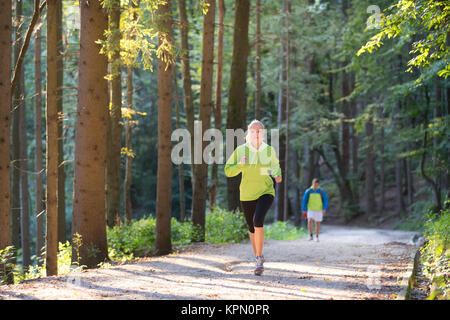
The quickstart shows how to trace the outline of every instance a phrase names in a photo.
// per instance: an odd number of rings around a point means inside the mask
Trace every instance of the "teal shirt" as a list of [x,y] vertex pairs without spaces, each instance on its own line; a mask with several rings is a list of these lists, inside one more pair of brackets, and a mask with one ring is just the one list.
[[[240,185],[240,201],[250,201],[258,199],[261,196],[265,194],[270,194],[275,196],[275,190],[273,185],[273,181],[271,177],[281,176],[281,170],[275,149],[263,142],[258,149],[254,148],[249,142],[237,147],[226,163],[224,170],[227,177],[233,177],[242,172],[242,177]],[[245,156],[247,157],[247,164],[240,164],[240,159]]]

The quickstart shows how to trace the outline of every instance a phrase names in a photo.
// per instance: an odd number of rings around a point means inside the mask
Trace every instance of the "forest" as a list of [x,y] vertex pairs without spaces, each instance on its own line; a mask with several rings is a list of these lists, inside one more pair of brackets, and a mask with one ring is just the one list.
[[188,146],[200,145],[200,156],[217,141],[201,135],[209,129],[217,129],[225,139],[227,129],[246,131],[251,120],[259,119],[277,142],[283,181],[277,185],[275,201],[266,218],[266,223],[282,222],[301,229],[301,199],[313,178],[319,178],[330,199],[330,219],[346,224],[365,221],[373,226],[393,218],[396,228],[422,231],[428,220],[443,222],[440,228],[447,247],[450,173],[450,5],[448,1],[420,0],[297,0],[0,0],[0,220],[0,278],[10,283],[14,281],[8,269],[20,266],[20,274],[39,267],[46,276],[61,273],[57,265],[64,248],[71,253],[72,263],[92,268],[119,255],[125,236],[137,233],[133,223],[152,230],[147,242],[134,246],[142,252],[160,256],[171,253],[181,233],[191,243],[210,241],[210,226],[219,234],[226,223],[238,230],[237,240],[249,237],[241,228],[239,193],[240,177],[226,178],[224,171],[225,149],[220,161],[196,162],[190,154],[185,162],[173,163],[173,147],[181,141],[174,130],[185,129],[191,136]]

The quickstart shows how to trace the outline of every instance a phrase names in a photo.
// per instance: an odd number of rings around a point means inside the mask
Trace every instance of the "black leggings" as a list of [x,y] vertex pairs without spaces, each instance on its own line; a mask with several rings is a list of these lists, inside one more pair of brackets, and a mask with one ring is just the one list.
[[241,201],[241,203],[245,218],[247,222],[248,228],[251,233],[254,233],[255,231],[254,227],[263,227],[264,219],[267,212],[270,208],[274,200],[273,196],[269,194],[265,194],[261,196],[256,200],[250,201]]

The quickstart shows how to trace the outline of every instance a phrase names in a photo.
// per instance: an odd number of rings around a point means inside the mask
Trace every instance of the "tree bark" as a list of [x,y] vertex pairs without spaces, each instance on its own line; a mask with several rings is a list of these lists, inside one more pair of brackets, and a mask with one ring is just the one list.
[[379,142],[380,164],[380,188],[381,200],[378,209],[378,211],[381,215],[384,211],[385,207],[385,144],[385,135],[384,122],[383,107],[378,107],[378,121],[380,129],[379,138]]
[[[11,211],[12,219],[11,224],[12,244],[16,250],[21,247],[20,226],[21,205],[20,200],[20,182],[21,178],[20,169],[20,117],[21,95],[22,90],[20,80],[17,86],[10,92],[13,96],[12,109],[12,157],[12,196]],[[20,49],[22,45],[22,39],[20,27],[22,24],[23,19],[22,14],[22,1],[16,1],[16,5],[14,21],[14,32],[15,36],[14,47],[14,62],[17,63],[20,55]]]
[[[192,84],[190,70],[189,43],[188,32],[189,34],[189,23],[186,8],[186,0],[178,0],[178,5],[180,24],[181,52],[181,69],[183,93],[183,103],[186,115],[186,125],[191,137],[191,181],[192,189],[194,188],[194,180],[195,178],[193,160],[192,156],[194,148],[194,127],[195,113],[192,92]],[[194,190],[191,191],[194,193]]]
[[[180,201],[179,199],[180,211],[180,220],[184,223],[186,216],[185,205],[185,201],[184,182],[183,163],[178,165],[178,175],[179,193]],[[179,129],[181,128],[180,119],[180,115],[178,87],[176,65],[173,66],[174,89],[175,110],[176,114],[176,128]]]
[[366,149],[365,170],[365,182],[366,204],[366,212],[370,215],[376,213],[375,190],[375,164],[374,145],[373,122],[373,118],[370,116],[366,123],[366,134],[368,141]]
[[19,165],[20,177],[21,226],[20,225],[21,233],[21,243],[23,260],[22,261],[24,270],[27,271],[31,263],[30,244],[30,239],[29,220],[30,216],[29,201],[28,173],[27,166],[28,162],[27,157],[27,137],[26,116],[25,85],[24,72],[25,68],[22,68],[20,74],[20,85],[18,88],[21,92],[20,96],[19,109],[20,126],[19,127],[19,137],[20,141],[19,145],[20,159]]
[[[124,199],[125,215],[127,223],[131,223],[132,217],[131,187],[132,181],[132,165],[133,157],[127,154],[132,150],[132,139],[131,141],[133,124],[132,123],[129,118],[125,123],[125,143],[127,151],[125,167],[124,187]],[[133,67],[127,67],[127,107],[130,111],[133,107]]]
[[[230,82],[228,96],[227,114],[226,129],[246,129],[246,79],[249,50],[248,37],[248,33],[250,6],[250,0],[236,0],[233,42],[233,50],[230,75]],[[239,187],[241,175],[238,176],[227,179],[227,190],[228,210],[234,211],[240,207]],[[236,145],[236,140],[233,144]]]
[[64,145],[63,122],[63,86],[64,76],[63,47],[63,22],[62,1],[57,1],[56,22],[57,46],[57,80],[57,105],[58,121],[57,125],[58,143],[58,242],[65,243],[66,239],[66,212],[65,201],[66,197],[65,188],[65,182],[64,153],[63,147]]
[[44,239],[44,206],[43,197],[44,193],[43,186],[43,161],[42,153],[43,155],[42,140],[42,75],[41,50],[42,52],[41,43],[41,29],[40,27],[36,29],[35,40],[35,120],[35,152],[36,192],[36,257],[38,257],[37,262],[40,267],[43,263],[43,249],[45,244]]
[[[202,55],[202,64],[201,71],[199,119],[201,123],[202,133],[206,132],[210,127],[210,121],[211,111],[213,106],[212,95],[213,69],[214,65],[214,33],[215,11],[215,0],[209,0],[205,3],[209,3],[208,11],[204,17],[203,28]],[[196,231],[192,240],[196,242],[203,242],[205,238],[205,220],[207,193],[208,164],[204,160],[199,164],[195,164],[195,171],[194,188],[192,212],[192,222]],[[201,145],[202,155],[207,143],[203,141],[195,141],[195,144]]]
[[[125,142],[127,153],[125,163],[124,191],[124,202],[125,216],[127,223],[131,223],[132,217],[131,184],[132,186],[132,167],[133,157],[128,154],[132,151],[132,135],[133,123],[129,117],[125,122]],[[127,71],[127,108],[131,111],[133,107],[133,73],[134,69],[132,66],[128,66]],[[131,3],[131,7],[135,9],[139,7],[141,1],[139,0],[137,4]],[[133,20],[137,20],[137,15],[135,11],[133,14]],[[134,39],[133,34],[130,38]]]
[[290,58],[290,52],[291,48],[290,44],[289,29],[290,1],[285,0],[285,29],[286,27],[285,36],[286,49],[285,54],[286,77],[285,92],[286,97],[285,126],[285,148],[284,163],[283,198],[283,221],[288,221],[289,211],[288,195],[289,193],[288,185],[289,177],[289,113],[290,103],[289,80]]
[[[156,220],[156,230],[155,253],[158,255],[168,254],[171,250],[171,192],[172,172],[171,149],[171,140],[172,126],[171,122],[172,110],[172,81],[173,67],[169,62],[165,62],[160,58],[158,61],[158,155],[157,178]],[[169,0],[165,3],[158,6],[159,32],[160,46],[164,36],[173,46],[173,36],[171,12],[171,1]]]
[[80,264],[93,267],[107,258],[105,191],[106,147],[107,142],[106,132],[108,117],[108,97],[107,82],[104,78],[108,71],[108,62],[106,56],[99,53],[101,47],[96,42],[100,39],[104,40],[104,33],[108,25],[108,18],[106,10],[102,8],[100,0],[80,1],[80,48],[77,116],[75,131],[74,187],[74,193],[72,227],[72,236],[80,235],[82,242],[78,252],[73,248],[72,260],[79,259]]
[[114,226],[119,216],[120,204],[120,175],[122,132],[122,126],[121,101],[122,97],[121,78],[120,43],[121,38],[120,27],[120,0],[115,0],[112,4],[109,14],[109,26],[111,34],[110,45],[113,51],[110,63],[110,119],[110,135],[108,138],[108,145],[109,143],[107,162],[107,224],[110,228]]
[[57,101],[58,97],[57,76],[57,31],[56,27],[57,21],[58,0],[48,0],[47,7],[47,91],[46,114],[46,128],[47,132],[46,139],[46,154],[47,176],[46,203],[46,267],[47,275],[57,275],[58,223],[58,116]]
[[262,43],[261,38],[261,0],[256,0],[256,7],[255,11],[256,19],[256,41],[255,48],[256,52],[255,57],[256,65],[255,76],[256,80],[255,87],[256,87],[255,94],[255,119],[261,120],[261,94],[262,90],[261,85],[261,47]]
[[[0,65],[2,66],[0,69],[0,112],[3,116],[0,119],[0,148],[2,151],[0,154],[0,231],[0,251],[11,245],[10,222],[10,186],[10,144],[11,84],[11,80],[12,36],[12,28],[11,24],[12,18],[12,0],[0,0]],[[4,266],[0,263],[0,277],[6,276],[3,272]],[[12,276],[7,277],[7,284],[12,283]]]
[[[214,108],[214,117],[215,129],[221,130],[222,125],[222,86],[223,64],[224,28],[224,20],[226,11],[225,6],[224,0],[219,0],[218,3],[219,13],[218,36],[217,61],[216,84],[215,92],[216,96],[216,100]],[[211,174],[211,186],[209,191],[210,197],[209,201],[210,211],[212,211],[215,206],[216,202],[218,183],[218,165],[215,161],[212,165]]]

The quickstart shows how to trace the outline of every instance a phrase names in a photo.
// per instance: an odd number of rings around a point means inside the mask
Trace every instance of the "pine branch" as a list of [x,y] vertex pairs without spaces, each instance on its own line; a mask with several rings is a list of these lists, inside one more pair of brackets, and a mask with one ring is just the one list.
[[40,14],[46,5],[47,1],[48,0],[44,0],[40,6],[39,4],[39,0],[35,0],[34,10],[31,22],[27,30],[25,40],[21,48],[13,73],[13,78],[11,84],[11,95],[13,95],[17,84],[18,76],[22,68],[25,55],[29,45],[33,31],[39,19]]

